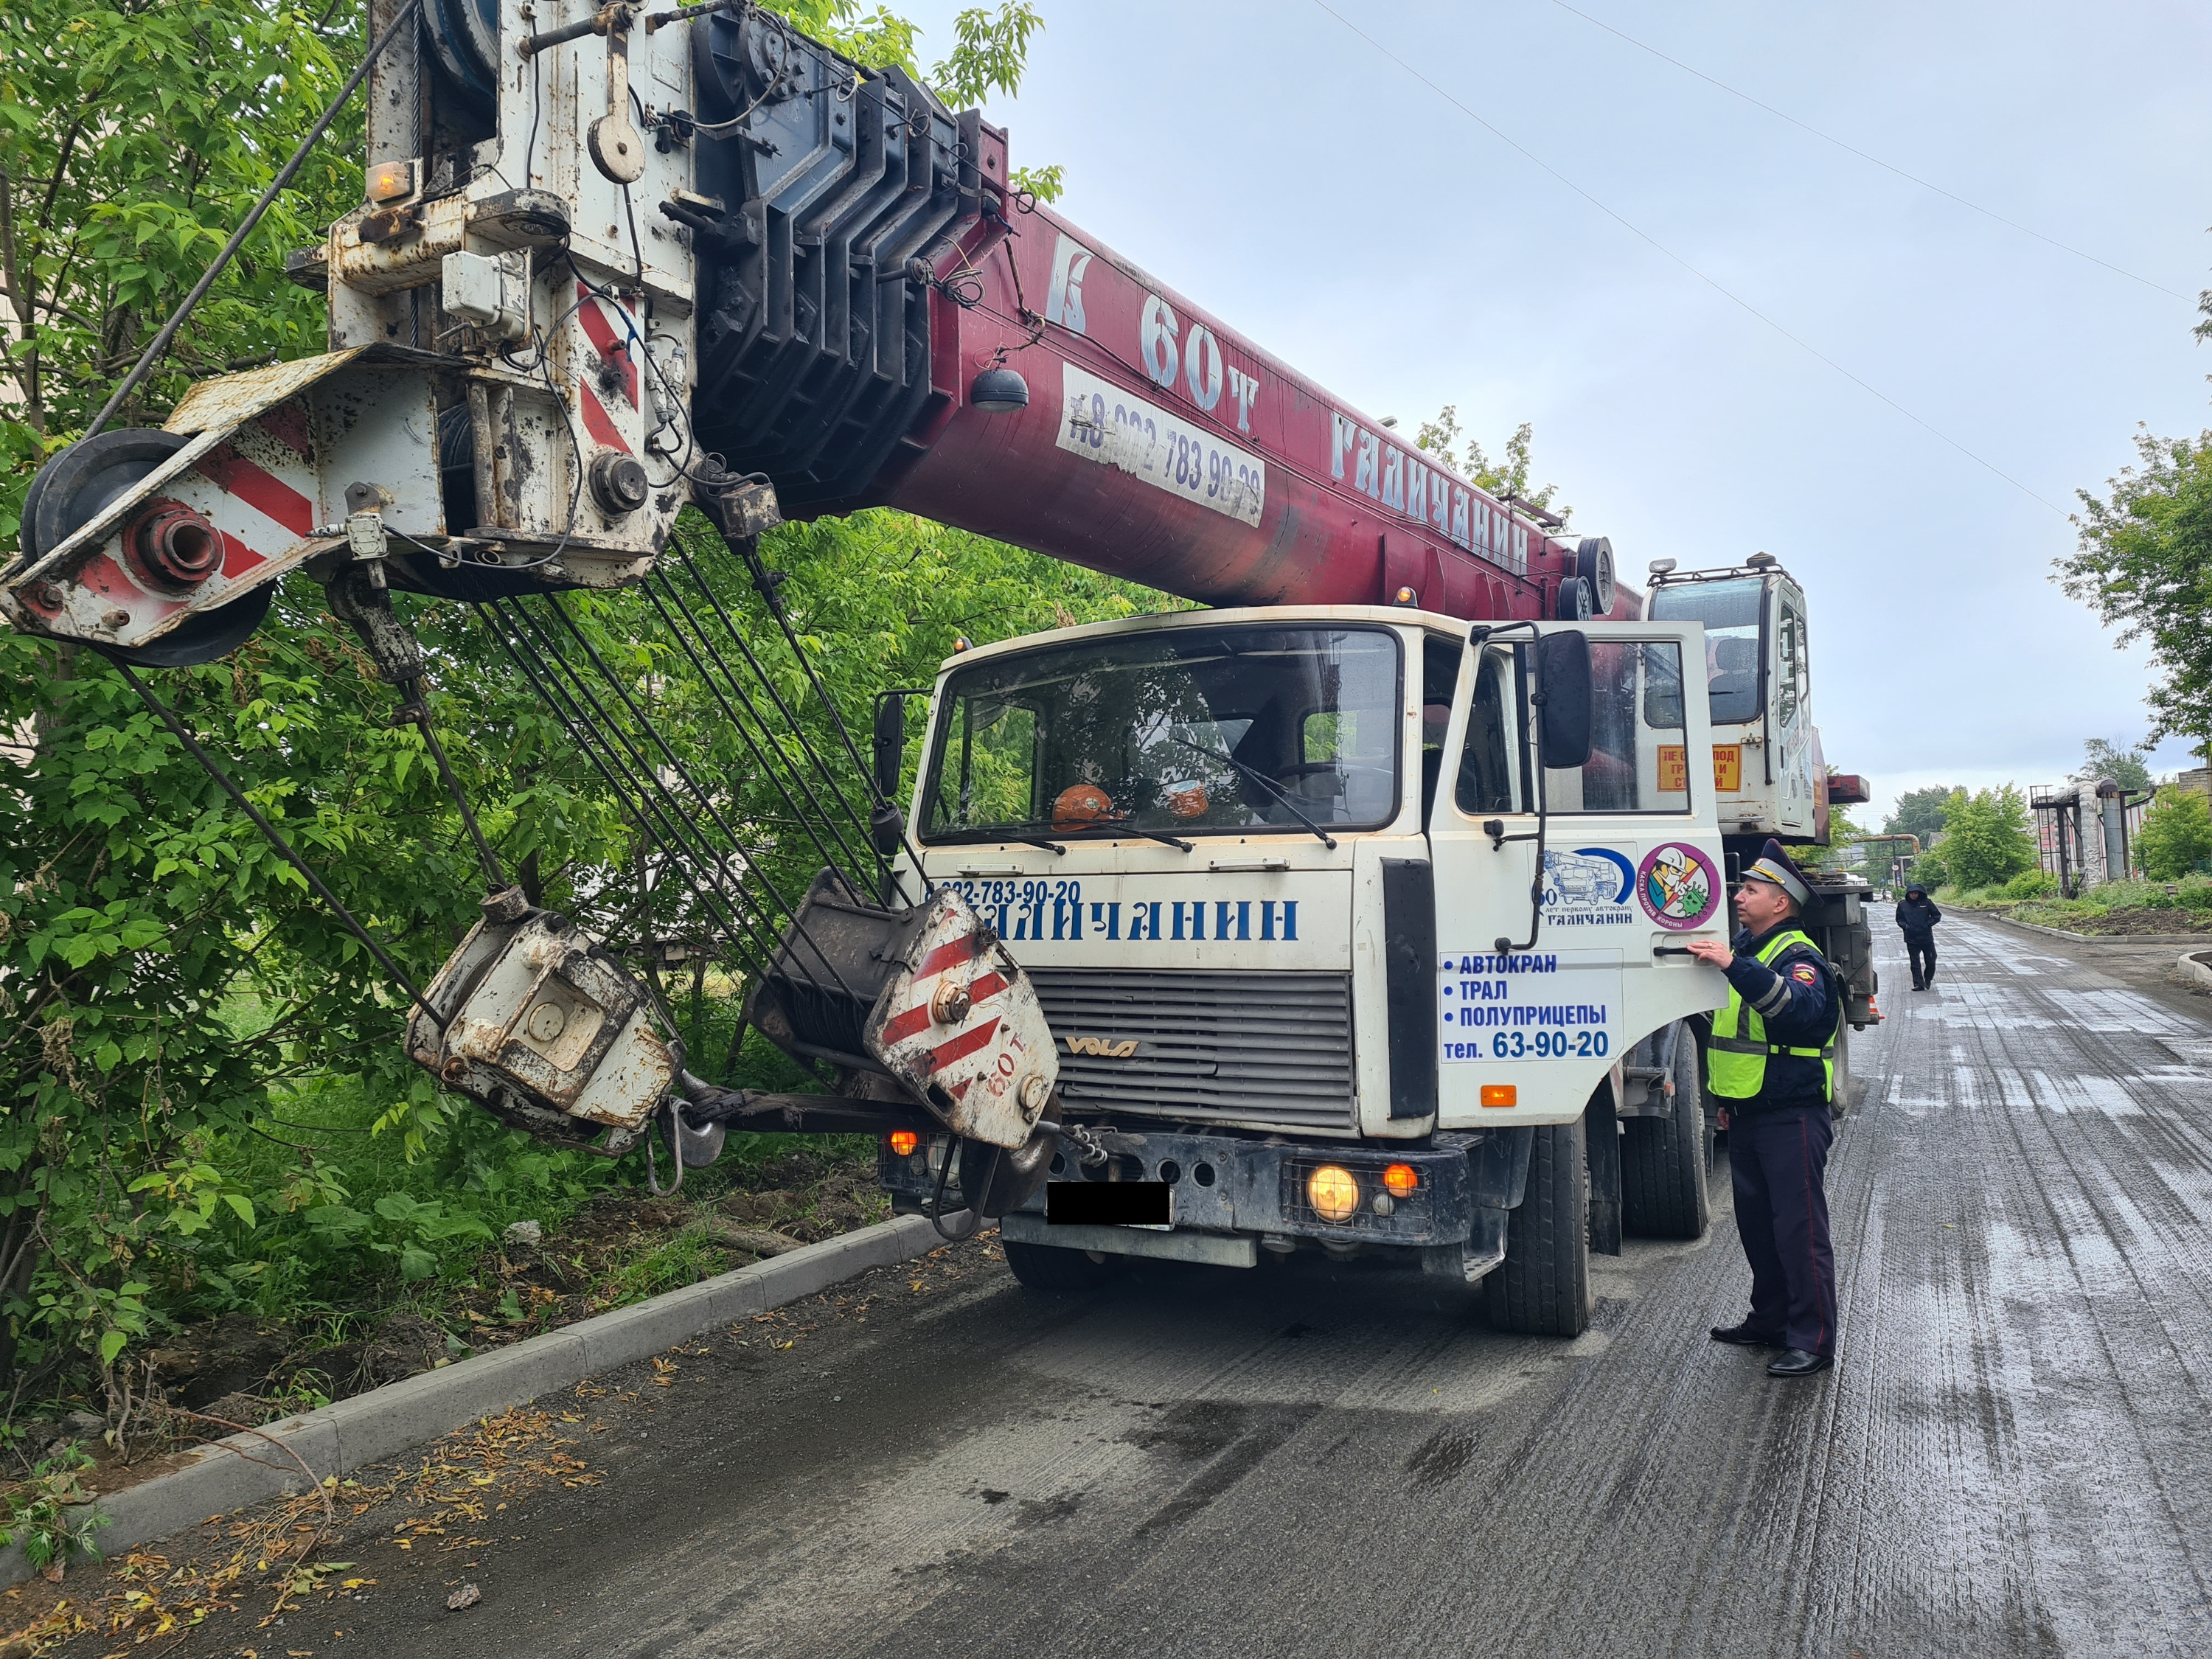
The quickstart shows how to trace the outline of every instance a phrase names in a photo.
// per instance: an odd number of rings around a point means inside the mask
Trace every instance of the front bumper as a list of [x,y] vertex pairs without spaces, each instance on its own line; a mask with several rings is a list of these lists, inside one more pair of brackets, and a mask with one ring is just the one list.
[[[1264,1141],[1221,1135],[1099,1130],[1092,1132],[1110,1154],[1105,1165],[1085,1169],[1066,1140],[1052,1164],[1051,1180],[1162,1181],[1170,1185],[1171,1220],[1176,1231],[1420,1249],[1464,1243],[1474,1224],[1468,1147],[1463,1143],[1430,1151],[1340,1142],[1288,1143],[1274,1137]],[[903,1158],[879,1141],[878,1179],[897,1211],[917,1212],[928,1205],[949,1138],[939,1134]],[[1329,1223],[1315,1212],[1306,1199],[1306,1178],[1322,1164],[1350,1171],[1361,1197],[1357,1212],[1341,1223]],[[1392,1164],[1410,1165],[1419,1182],[1407,1198],[1390,1197],[1382,1185],[1382,1171]],[[945,1184],[944,1211],[962,1209],[957,1163]],[[1042,1223],[1046,1200],[1042,1193],[1021,1211]]]

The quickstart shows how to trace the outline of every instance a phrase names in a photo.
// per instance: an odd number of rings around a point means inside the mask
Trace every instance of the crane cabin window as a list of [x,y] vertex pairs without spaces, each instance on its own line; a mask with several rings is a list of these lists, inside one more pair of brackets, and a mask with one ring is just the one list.
[[943,696],[922,837],[934,842],[1152,832],[1176,836],[1381,827],[1400,811],[1401,647],[1387,629],[1329,626],[1190,626],[1097,637],[984,659],[952,672]]
[[1748,722],[1759,714],[1762,583],[1757,576],[1662,585],[1651,594],[1648,613],[1653,620],[1701,622],[1705,627],[1707,685],[1713,725]]
[[1796,719],[1808,687],[1808,657],[1802,604],[1794,594],[1786,592],[1781,596],[1777,650],[1776,727],[1787,728]]
[[[1679,641],[1592,641],[1592,744],[1588,761],[1579,769],[1547,769],[1544,775],[1546,811],[1559,815],[1686,812],[1691,805],[1681,650]],[[1710,773],[1711,761],[1699,762]]]

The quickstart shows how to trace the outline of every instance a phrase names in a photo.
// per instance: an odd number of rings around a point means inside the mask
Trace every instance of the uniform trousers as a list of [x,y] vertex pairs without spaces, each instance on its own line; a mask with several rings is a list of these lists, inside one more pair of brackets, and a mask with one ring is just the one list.
[[1907,933],[1905,938],[1910,957],[1913,982],[1917,987],[1931,983],[1936,963],[1936,953],[1932,935],[1917,935]]
[[1730,1101],[1729,1149],[1736,1225],[1753,1276],[1748,1324],[1784,1347],[1832,1357],[1836,1345],[1837,1293],[1824,1177],[1833,1133],[1831,1112],[1825,1104],[1769,1107]]

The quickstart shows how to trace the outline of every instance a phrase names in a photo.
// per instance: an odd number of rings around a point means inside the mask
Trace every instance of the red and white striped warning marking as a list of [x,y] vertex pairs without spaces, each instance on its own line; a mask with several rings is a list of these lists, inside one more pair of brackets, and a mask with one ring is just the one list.
[[[617,370],[617,386],[634,420],[640,408],[638,366],[634,356],[626,319],[619,328],[606,305],[591,289],[579,283],[576,320],[602,362]],[[595,387],[598,374],[587,372],[579,376],[579,410],[586,430],[599,447],[634,453],[632,446],[623,436],[615,416]]]
[[[952,1103],[951,1126],[961,1133],[1006,1147],[1023,1144],[1057,1077],[1057,1063],[1046,1021],[1030,984],[985,923],[956,893],[940,889],[917,942],[913,967],[888,987],[880,1006],[895,1010],[869,1038],[871,1050],[896,1074],[934,1098]],[[966,1004],[957,1021],[939,1019],[940,1000],[957,987],[966,992]]]

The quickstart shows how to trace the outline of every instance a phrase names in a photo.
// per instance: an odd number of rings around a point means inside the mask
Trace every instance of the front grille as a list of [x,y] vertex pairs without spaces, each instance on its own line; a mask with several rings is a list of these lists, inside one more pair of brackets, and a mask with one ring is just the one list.
[[[1153,971],[1043,968],[1029,969],[1055,1039],[1063,1101],[1074,1109],[1168,1115],[1192,1121],[1233,1121],[1342,1131],[1357,1128],[1349,975],[1319,972]],[[1076,1047],[1096,1042],[1108,1052],[1079,1053]]]

